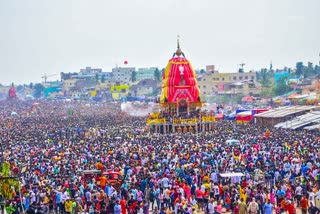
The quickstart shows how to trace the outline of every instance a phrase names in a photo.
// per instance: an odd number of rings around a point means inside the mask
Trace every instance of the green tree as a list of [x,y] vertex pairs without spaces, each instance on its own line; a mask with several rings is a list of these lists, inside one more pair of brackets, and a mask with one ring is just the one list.
[[24,88],[24,86],[22,85],[18,85],[17,88],[17,92],[23,92]]
[[263,87],[269,86],[270,84],[271,83],[269,74],[267,69],[265,68],[263,69],[261,69],[259,76],[260,82]]
[[33,89],[33,85],[32,81],[29,85],[29,88],[32,89]]
[[273,88],[273,93],[277,96],[282,95],[289,92],[291,89],[288,83],[288,77],[281,77],[278,81],[276,87]]
[[203,69],[201,69],[200,72],[200,74],[205,74],[207,72]]
[[132,71],[131,76],[130,78],[131,82],[136,82],[137,80],[137,72],[136,71]]
[[320,66],[316,65],[314,68],[315,75],[318,76],[319,79],[320,71]]
[[314,76],[316,73],[314,69],[313,64],[312,62],[308,62],[308,66],[306,68],[306,74],[304,74],[305,76],[305,78],[312,76]]
[[106,75],[104,73],[101,78],[101,82],[104,83],[106,82]]
[[304,68],[303,62],[297,62],[296,65],[296,74],[298,77],[302,76],[303,72],[303,68]]
[[274,96],[274,92],[273,92],[272,88],[265,88],[261,90],[260,96],[264,98],[269,98]]
[[161,82],[161,73],[159,69],[157,67],[154,71],[154,78],[157,83]]
[[95,76],[96,83],[97,82],[99,82],[99,76],[98,72]]
[[41,83],[38,83],[34,85],[34,97],[36,98],[40,98],[42,94],[43,93],[45,88]]

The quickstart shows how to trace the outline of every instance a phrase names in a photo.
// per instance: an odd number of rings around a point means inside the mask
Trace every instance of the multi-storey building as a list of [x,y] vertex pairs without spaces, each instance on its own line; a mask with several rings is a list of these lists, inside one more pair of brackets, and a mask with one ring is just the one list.
[[137,81],[138,81],[146,79],[154,79],[154,73],[157,68],[158,67],[152,67],[148,68],[138,68],[137,72],[136,70],[137,75],[136,78],[137,76]]
[[112,80],[113,82],[117,82],[129,84],[131,79],[132,72],[135,71],[135,67],[117,67],[112,69]]
[[233,93],[241,93],[245,95],[250,94],[257,94],[256,72],[233,73],[221,73],[216,72],[212,73],[208,73],[204,74],[198,77],[198,85],[203,96],[204,95],[224,94]]
[[101,73],[102,71],[102,69],[100,68],[95,68],[87,67],[83,69],[80,69],[80,73],[83,74],[94,74]]

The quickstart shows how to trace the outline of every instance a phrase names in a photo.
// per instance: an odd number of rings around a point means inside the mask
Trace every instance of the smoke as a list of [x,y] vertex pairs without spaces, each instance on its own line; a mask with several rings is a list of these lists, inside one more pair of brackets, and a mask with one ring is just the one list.
[[148,114],[152,113],[154,110],[155,103],[148,103],[148,104],[136,102],[127,102],[125,103],[121,103],[121,111],[126,113],[132,116],[140,117],[144,117],[148,116]]

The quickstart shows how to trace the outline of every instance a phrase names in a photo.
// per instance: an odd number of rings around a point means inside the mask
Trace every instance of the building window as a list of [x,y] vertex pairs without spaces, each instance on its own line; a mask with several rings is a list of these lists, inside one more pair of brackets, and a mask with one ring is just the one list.
[[219,78],[217,78],[217,81],[219,81]]
[[241,76],[240,75],[239,80],[242,80],[244,78]]
[[234,75],[233,80],[237,80],[237,76],[236,78]]
[[206,85],[204,85],[203,87],[205,90],[206,86]]
[[256,78],[253,76],[251,76],[251,79],[254,80]]
[[222,82],[223,81],[226,79],[222,78]]
[[203,92],[204,95],[206,95],[206,92]]
[[245,80],[249,79],[248,78],[248,76],[245,76]]

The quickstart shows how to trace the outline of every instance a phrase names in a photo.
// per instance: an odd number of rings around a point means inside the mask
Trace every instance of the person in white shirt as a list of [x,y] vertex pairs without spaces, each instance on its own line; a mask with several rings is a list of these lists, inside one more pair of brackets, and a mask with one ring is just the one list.
[[210,177],[212,181],[213,179],[214,183],[218,182],[218,177],[216,172],[212,172]]
[[166,177],[165,176],[162,180],[163,189],[164,188],[168,188],[169,186],[169,179]]
[[311,202],[313,204],[315,204],[315,198],[316,194],[313,192],[308,192],[309,198],[309,206],[311,206]]
[[209,214],[214,214],[215,210],[214,207],[215,209],[215,205],[213,199],[210,199],[210,201],[208,205],[208,208]]
[[29,204],[31,204],[36,201],[36,194],[32,191],[30,195],[31,197],[31,203]]
[[297,188],[295,190],[295,195],[297,199],[297,206],[300,207],[300,202],[302,195],[302,188],[300,184],[299,184]]

